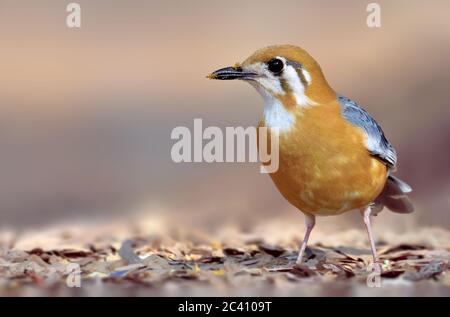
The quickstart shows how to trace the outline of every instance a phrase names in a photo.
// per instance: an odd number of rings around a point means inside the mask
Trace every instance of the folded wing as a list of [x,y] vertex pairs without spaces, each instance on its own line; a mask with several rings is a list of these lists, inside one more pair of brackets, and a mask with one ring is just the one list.
[[[396,170],[397,156],[396,151],[386,138],[381,128],[375,120],[362,108],[355,102],[341,95],[338,95],[338,100],[341,106],[341,112],[343,117],[352,124],[364,130],[366,137],[366,145],[367,149],[372,155],[377,157],[384,162],[391,172]],[[374,211],[375,215],[385,207],[394,212],[401,213],[410,213],[414,211],[413,205],[407,195],[412,191],[412,188],[405,182],[391,175],[389,175],[382,193],[378,196],[374,203]]]

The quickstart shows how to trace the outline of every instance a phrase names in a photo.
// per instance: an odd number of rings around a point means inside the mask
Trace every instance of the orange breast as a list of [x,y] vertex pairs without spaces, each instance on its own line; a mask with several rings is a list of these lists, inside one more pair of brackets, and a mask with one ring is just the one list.
[[342,213],[353,209],[365,207],[377,197],[384,187],[387,175],[387,168],[383,163],[369,153],[365,145],[365,136],[362,130],[348,123],[340,114],[340,110],[337,104],[315,106],[297,111],[295,124],[288,132],[280,132],[279,139],[279,168],[277,172],[270,174],[275,184],[283,196],[292,204],[304,212],[319,215],[333,215]]

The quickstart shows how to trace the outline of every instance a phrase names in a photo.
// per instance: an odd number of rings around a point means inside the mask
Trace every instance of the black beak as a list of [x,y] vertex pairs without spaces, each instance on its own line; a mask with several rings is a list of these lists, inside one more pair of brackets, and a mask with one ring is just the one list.
[[215,71],[206,77],[210,78],[208,79],[227,80],[233,80],[238,79],[245,80],[249,80],[258,75],[255,73],[248,72],[244,72],[242,68],[240,67],[227,67]]

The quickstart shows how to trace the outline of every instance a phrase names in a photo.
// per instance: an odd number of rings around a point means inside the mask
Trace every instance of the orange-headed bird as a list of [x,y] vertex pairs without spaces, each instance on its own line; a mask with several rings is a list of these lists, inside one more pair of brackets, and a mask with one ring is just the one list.
[[305,214],[306,224],[306,231],[297,260],[297,264],[301,263],[309,236],[315,224],[315,216],[337,215],[352,210],[360,210],[367,230],[376,271],[380,272],[370,220],[370,215],[375,215],[385,207],[397,213],[409,213],[413,211],[413,207],[407,196],[412,190],[408,184],[391,175],[395,169],[397,158],[396,151],[387,140],[380,126],[367,112],[353,101],[335,92],[327,82],[318,63],[302,48],[290,45],[280,45],[260,49],[242,63],[234,66],[220,69],[207,76],[212,79],[225,80],[244,80],[254,86],[264,99],[264,108],[263,117],[259,125],[268,128],[276,128],[279,145],[279,169],[270,175],[277,188],[286,199]]

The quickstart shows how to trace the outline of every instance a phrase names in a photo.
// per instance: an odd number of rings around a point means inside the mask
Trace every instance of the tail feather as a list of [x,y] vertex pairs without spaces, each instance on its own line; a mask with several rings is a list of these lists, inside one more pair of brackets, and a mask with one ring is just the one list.
[[391,175],[389,175],[387,183],[400,189],[400,191],[404,194],[408,194],[412,192],[412,189],[410,185],[409,185],[405,182]]
[[394,212],[403,214],[412,213],[414,210],[413,204],[407,196],[404,196],[400,198],[395,198],[387,196],[386,196],[382,198],[382,204],[390,210]]
[[395,177],[390,175],[387,180],[386,184],[382,192],[375,201],[375,205],[379,208],[386,207],[394,212],[403,214],[408,213],[412,213],[414,209],[413,205],[408,196],[406,195],[412,192],[412,188],[405,182]]

